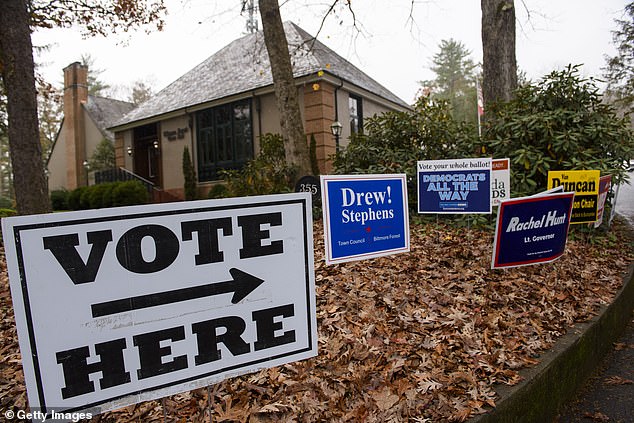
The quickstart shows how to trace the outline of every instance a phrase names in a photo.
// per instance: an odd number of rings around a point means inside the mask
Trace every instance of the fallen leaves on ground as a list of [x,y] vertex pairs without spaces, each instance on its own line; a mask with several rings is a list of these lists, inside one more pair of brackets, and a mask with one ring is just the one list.
[[610,418],[606,415],[602,413],[597,411],[598,412],[591,413],[589,412],[584,414],[584,417],[591,419],[593,421],[604,423],[610,422]]
[[[93,417],[94,422],[132,422],[145,421],[192,422],[216,421],[263,422],[296,421],[300,422],[337,421],[394,422],[463,421],[496,405],[495,384],[515,385],[520,381],[519,370],[538,363],[541,354],[576,323],[589,320],[605,305],[610,303],[621,286],[628,264],[634,259],[630,242],[617,235],[623,232],[616,227],[611,235],[597,241],[569,240],[565,255],[553,263],[502,270],[490,270],[492,234],[486,231],[450,228],[442,225],[411,225],[411,252],[377,259],[326,266],[323,260],[324,249],[321,222],[316,222],[314,234],[319,353],[317,357],[230,379],[208,388],[189,391],[160,400],[144,402]],[[2,259],[0,302],[0,409],[25,409],[27,402],[5,264]]]
[[619,385],[634,384],[634,380],[624,378],[619,376],[609,376],[611,377],[607,377],[604,381],[604,384],[609,385]]

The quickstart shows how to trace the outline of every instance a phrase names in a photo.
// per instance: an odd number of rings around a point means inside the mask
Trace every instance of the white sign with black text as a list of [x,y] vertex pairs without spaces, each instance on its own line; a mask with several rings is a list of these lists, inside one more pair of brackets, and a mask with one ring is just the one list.
[[68,412],[87,410],[97,413],[215,383],[229,377],[317,355],[317,338],[311,201],[309,193],[294,194],[163,204],[6,218],[2,223],[10,281],[30,408],[43,411]]

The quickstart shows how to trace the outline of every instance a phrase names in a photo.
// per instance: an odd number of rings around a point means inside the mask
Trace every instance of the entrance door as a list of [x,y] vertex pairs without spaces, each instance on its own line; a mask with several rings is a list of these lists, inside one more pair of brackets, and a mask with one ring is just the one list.
[[151,182],[157,187],[161,187],[160,145],[158,126],[157,124],[152,124],[134,129],[134,173],[146,179]]

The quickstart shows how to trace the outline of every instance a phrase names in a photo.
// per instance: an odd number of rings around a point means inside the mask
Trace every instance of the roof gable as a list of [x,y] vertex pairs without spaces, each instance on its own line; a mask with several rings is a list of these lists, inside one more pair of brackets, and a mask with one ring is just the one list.
[[88,95],[87,101],[82,105],[88,114],[105,138],[114,141],[114,135],[108,128],[114,125],[123,116],[134,108],[135,104],[128,102],[107,98]]
[[[263,31],[245,36],[232,42],[195,67],[125,116],[115,126],[120,126],[224,98],[233,95],[272,85],[273,81],[269,59],[263,36]],[[406,103],[377,82],[293,23],[285,22],[284,27],[288,43],[295,78],[314,74],[321,70],[325,71],[402,107],[409,107]]]

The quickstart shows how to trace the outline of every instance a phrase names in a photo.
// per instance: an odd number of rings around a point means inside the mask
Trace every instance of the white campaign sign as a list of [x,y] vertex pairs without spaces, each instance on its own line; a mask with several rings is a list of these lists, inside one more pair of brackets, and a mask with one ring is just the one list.
[[9,275],[30,406],[32,410],[67,412],[82,410],[97,413],[215,383],[232,376],[315,356],[317,345],[311,203],[310,193],[177,203],[6,218],[2,222]]

